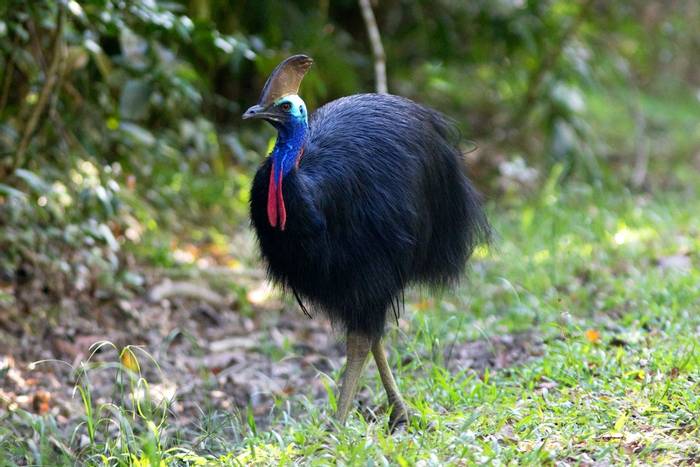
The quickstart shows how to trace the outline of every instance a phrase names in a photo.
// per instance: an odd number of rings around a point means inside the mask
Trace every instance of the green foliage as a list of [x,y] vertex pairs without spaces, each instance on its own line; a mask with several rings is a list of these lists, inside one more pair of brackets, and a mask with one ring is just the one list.
[[236,133],[217,129],[212,116],[217,110],[239,112],[239,106],[218,96],[213,88],[214,71],[224,66],[232,74],[255,55],[242,35],[219,33],[210,23],[190,20],[183,6],[150,2],[87,1],[83,2],[8,2],[1,5],[0,51],[2,73],[0,105],[0,219],[10,227],[1,233],[3,275],[11,277],[27,262],[36,271],[62,272],[67,285],[59,294],[87,287],[76,284],[87,261],[91,276],[114,282],[123,266],[119,247],[142,241],[158,244],[158,228],[180,229],[179,215],[195,222],[216,212],[223,218],[243,218],[248,177],[226,160],[232,156],[244,162],[249,156]]
[[[132,217],[145,235],[139,240],[163,265],[169,262],[160,245],[167,244],[167,233],[197,230],[203,220],[221,227],[243,224],[250,174],[267,146],[273,130],[258,126],[239,127],[239,114],[255,100],[267,74],[283,56],[303,50],[313,56],[318,64],[304,82],[302,93],[312,109],[337,96],[372,90],[373,68],[364,26],[355,0],[306,2],[195,0],[174,2],[97,0],[28,2],[8,0],[0,4],[0,157],[1,209],[6,209],[11,190],[22,191],[27,182],[18,169],[33,173],[50,185],[60,183],[72,197],[84,188],[68,175],[87,162],[95,167],[100,179],[109,178],[113,185],[95,189],[93,207],[119,224]],[[664,103],[669,96],[687,103],[695,98],[689,85],[697,82],[697,62],[687,59],[697,52],[697,33],[692,29],[700,14],[693,0],[685,0],[675,7],[662,2],[627,2],[619,5],[593,0],[470,1],[406,2],[396,0],[380,2],[375,8],[386,51],[390,90],[435,106],[455,118],[466,136],[488,149],[479,159],[478,182],[486,189],[502,189],[503,162],[518,160],[545,176],[554,164],[564,167],[563,175],[599,182],[608,175],[629,174],[640,149],[659,135],[673,134],[659,145],[670,153],[683,152],[681,163],[700,145],[697,126],[688,121],[682,130],[651,102]],[[113,196],[116,204],[108,209],[101,195]],[[127,245],[119,230],[111,224],[115,239]],[[688,115],[698,109],[689,104]]]
[[4,226],[0,233],[0,271],[6,274],[13,274],[19,282],[34,281],[40,284],[47,298],[72,296],[89,291],[104,298],[120,291],[122,282],[127,274],[120,263],[122,243],[114,237],[114,230],[126,231],[132,229],[133,219],[121,216],[121,204],[118,196],[120,187],[115,181],[111,169],[100,173],[91,162],[83,160],[61,181],[50,182],[38,174],[25,169],[17,169],[14,175],[19,182],[15,188],[0,184],[0,191],[6,197],[0,208],[0,223]]

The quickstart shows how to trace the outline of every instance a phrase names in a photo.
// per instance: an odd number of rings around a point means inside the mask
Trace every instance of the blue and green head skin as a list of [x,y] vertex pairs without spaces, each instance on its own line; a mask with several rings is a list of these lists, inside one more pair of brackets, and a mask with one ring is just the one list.
[[278,181],[280,177],[286,175],[292,170],[301,154],[305,140],[308,127],[308,118],[305,102],[296,94],[282,97],[273,105],[278,111],[279,118],[271,121],[278,131],[278,136],[272,153],[275,171],[275,180]]
[[260,105],[253,106],[244,114],[244,118],[261,118],[272,124],[278,131],[277,141],[271,154],[273,161],[274,185],[279,185],[281,181],[296,165],[302,153],[308,128],[308,115],[304,101],[297,94],[291,94],[279,98],[267,107]]
[[249,108],[243,115],[244,119],[256,118],[266,120],[278,130],[278,137],[271,155],[267,196],[267,216],[270,226],[285,230],[287,214],[284,197],[283,180],[299,163],[307,136],[308,122],[306,106],[298,94],[301,81],[313,63],[310,57],[301,54],[289,57],[278,65],[272,72],[265,84],[257,104]]
[[279,183],[282,178],[293,169],[302,151],[308,128],[308,116],[306,106],[302,99],[297,95],[301,81],[313,62],[311,58],[305,55],[295,55],[283,61],[273,71],[265,84],[258,103],[247,110],[243,115],[243,119],[257,118],[266,120],[278,130],[278,137],[272,153],[275,183]]

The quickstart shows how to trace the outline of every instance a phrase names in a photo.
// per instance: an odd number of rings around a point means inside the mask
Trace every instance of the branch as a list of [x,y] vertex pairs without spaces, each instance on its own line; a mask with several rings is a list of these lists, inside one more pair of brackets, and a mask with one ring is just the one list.
[[[53,93],[51,101],[49,105],[48,114],[49,118],[55,125],[63,140],[64,145],[68,148],[68,140],[71,139],[63,122],[61,115],[56,112],[56,102],[61,91],[66,73],[66,68],[67,64],[65,60],[61,60],[57,72],[53,74],[58,76],[54,83],[54,87],[57,91]],[[40,63],[44,76],[48,76],[49,73],[45,55],[44,55],[36,30],[35,21],[29,20],[30,33],[32,36],[32,42],[36,50],[36,54]],[[73,138],[79,148],[84,149],[82,145]]]
[[[12,80],[12,76],[14,72],[14,58],[12,53],[10,53],[7,60],[6,65],[4,72],[3,81],[0,92],[0,114],[2,113],[6,105],[8,100],[10,87]],[[16,47],[13,43],[13,49]]]
[[385,54],[376,20],[369,0],[358,0],[366,27],[369,38],[373,56],[375,73],[376,89],[378,93],[388,93],[386,71]]
[[547,72],[553,68],[570,39],[576,32],[585,18],[590,8],[593,4],[595,0],[585,0],[578,13],[572,22],[562,35],[559,41],[549,50],[533,73],[530,76],[525,97],[518,111],[513,119],[513,125],[518,128],[532,108],[535,101],[538,98],[541,85]]
[[62,6],[59,5],[56,30],[54,35],[51,53],[51,62],[48,70],[45,74],[44,84],[42,88],[37,102],[24,129],[17,151],[14,163],[15,168],[24,166],[24,161],[29,142],[39,122],[44,109],[49,100],[53,88],[58,78],[58,69],[61,61],[62,49],[62,37],[64,21],[64,14]]
[[635,150],[635,163],[631,179],[632,185],[635,189],[639,189],[643,188],[647,177],[648,164],[649,158],[649,146],[646,140],[646,132],[647,122],[641,106],[638,102],[634,111],[635,117],[635,138],[634,142]]

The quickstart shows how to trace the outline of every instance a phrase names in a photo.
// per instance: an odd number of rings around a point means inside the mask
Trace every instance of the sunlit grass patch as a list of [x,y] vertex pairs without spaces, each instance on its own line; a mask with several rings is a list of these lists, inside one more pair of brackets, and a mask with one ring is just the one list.
[[[180,395],[163,383],[166,379],[145,349],[101,343],[93,348],[100,351],[75,371],[76,394],[83,402],[80,423],[66,430],[51,415],[37,416],[16,409],[4,415],[0,432],[0,450],[15,462],[61,464],[181,465],[400,464],[469,465],[475,463],[540,463],[673,464],[700,460],[697,438],[700,433],[700,347],[696,344],[700,321],[700,281],[698,243],[700,200],[669,194],[652,198],[572,186],[556,194],[556,202],[542,196],[504,210],[491,209],[499,240],[494,247],[479,253],[467,280],[453,292],[430,295],[420,290],[407,293],[407,312],[386,336],[390,359],[413,417],[405,431],[389,434],[383,390],[372,366],[363,379],[362,404],[342,430],[332,424],[336,372],[319,376],[326,386],[328,403],[279,395],[272,412],[257,417],[249,405],[227,414],[203,409],[195,425],[180,426],[171,401]],[[96,395],[91,386],[91,375],[111,374],[113,393]],[[279,360],[295,348],[291,341],[278,348],[262,342],[259,347]]]

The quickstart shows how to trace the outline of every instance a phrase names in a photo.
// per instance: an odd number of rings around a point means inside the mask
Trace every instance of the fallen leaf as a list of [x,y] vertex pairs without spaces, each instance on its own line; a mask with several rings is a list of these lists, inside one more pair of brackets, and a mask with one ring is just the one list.
[[135,355],[129,346],[123,348],[120,357],[121,362],[123,366],[131,371],[136,372],[140,372],[140,367]]
[[42,415],[48,413],[50,407],[51,395],[49,392],[43,390],[39,390],[33,395],[32,405],[36,413]]
[[585,337],[588,341],[592,343],[596,343],[600,342],[600,338],[601,338],[600,332],[594,329],[589,329],[584,332]]
[[618,418],[615,423],[613,428],[615,432],[621,432],[624,427],[625,424],[627,419],[627,415],[626,413],[622,413]]
[[257,347],[262,342],[261,333],[255,333],[244,336],[237,336],[211,342],[209,348],[213,354],[214,353],[222,352],[230,349],[234,349],[238,350],[243,349],[252,349]]
[[419,311],[423,311],[427,310],[432,307],[432,303],[430,300],[426,299],[422,299],[414,304],[415,308]]

